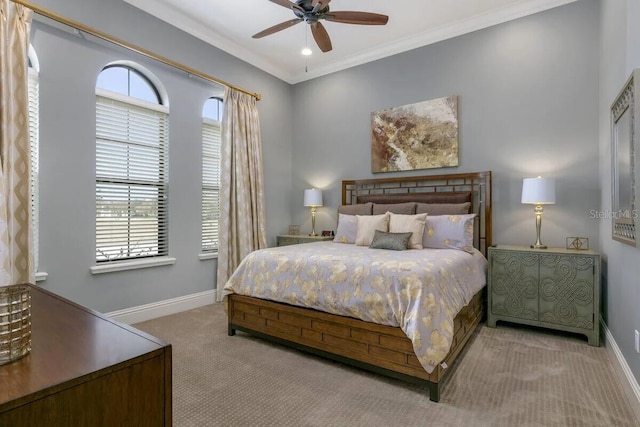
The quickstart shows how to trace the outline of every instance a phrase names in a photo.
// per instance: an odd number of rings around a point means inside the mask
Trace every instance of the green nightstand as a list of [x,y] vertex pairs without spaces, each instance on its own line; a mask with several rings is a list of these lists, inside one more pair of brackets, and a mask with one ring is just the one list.
[[335,238],[332,236],[320,236],[298,235],[277,235],[277,246],[282,246],[313,242],[324,241],[331,241]]
[[589,345],[599,346],[600,334],[599,314],[600,310],[600,254],[590,250],[571,250],[555,248],[533,250],[528,247],[499,245],[488,249],[488,327],[495,327],[497,321],[505,321],[555,329],[587,335]]

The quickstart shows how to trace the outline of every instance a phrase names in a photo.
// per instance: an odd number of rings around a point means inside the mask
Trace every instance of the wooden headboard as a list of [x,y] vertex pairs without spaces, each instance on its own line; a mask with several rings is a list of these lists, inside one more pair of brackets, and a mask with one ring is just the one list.
[[450,199],[452,195],[459,194],[461,198],[470,196],[471,207],[470,212],[476,214],[474,233],[474,246],[486,256],[488,247],[492,244],[491,195],[491,171],[480,172],[438,175],[387,178],[358,180],[342,180],[342,205],[358,204],[359,197],[370,199],[383,198],[385,203],[389,203],[394,200],[399,202],[414,201],[423,201],[425,197],[432,199],[441,195],[445,199]]

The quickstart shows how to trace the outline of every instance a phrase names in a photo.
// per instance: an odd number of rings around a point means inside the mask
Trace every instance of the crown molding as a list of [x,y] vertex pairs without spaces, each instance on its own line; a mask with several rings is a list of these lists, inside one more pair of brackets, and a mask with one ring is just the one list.
[[253,52],[214,31],[175,8],[154,0],[123,0],[126,2],[212,45],[276,77],[290,84],[295,84],[360,65],[468,33],[493,26],[567,4],[580,0],[527,0],[515,5],[494,10],[415,35],[384,44],[356,55],[305,71],[293,73],[274,63],[264,56]]
[[351,57],[347,59],[313,69],[309,69],[307,72],[295,74],[289,83],[293,84],[319,77],[404,52],[493,26],[577,1],[579,0],[530,0],[516,6],[512,6],[478,15],[412,36],[390,42]]
[[266,57],[256,54],[233,41],[212,30],[202,23],[193,19],[180,10],[156,0],[125,0],[123,1],[203,41],[266,72],[286,82],[291,83],[293,76],[281,67],[268,60]]

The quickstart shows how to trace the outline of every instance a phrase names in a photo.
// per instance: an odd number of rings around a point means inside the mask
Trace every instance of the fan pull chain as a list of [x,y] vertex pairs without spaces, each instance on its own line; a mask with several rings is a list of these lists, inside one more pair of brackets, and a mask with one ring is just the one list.
[[[309,26],[307,25],[305,25],[305,48],[308,48],[308,38]],[[305,56],[305,73],[309,72],[308,71],[308,56]]]

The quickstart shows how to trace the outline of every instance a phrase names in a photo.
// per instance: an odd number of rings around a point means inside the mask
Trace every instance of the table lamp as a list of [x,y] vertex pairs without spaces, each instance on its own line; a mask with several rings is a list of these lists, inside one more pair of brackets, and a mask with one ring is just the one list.
[[541,244],[541,226],[543,209],[542,205],[547,204],[555,204],[556,200],[555,179],[551,178],[546,178],[539,177],[535,178],[524,178],[523,182],[521,203],[526,204],[531,204],[535,205],[534,211],[536,216],[536,230],[537,236],[535,244],[530,247],[534,249],[546,249],[548,246]]
[[317,189],[311,188],[313,189],[306,189],[304,192],[304,207],[311,207],[312,227],[312,231],[310,236],[317,236],[315,229],[315,222],[316,208],[323,205],[322,195],[322,191]]

